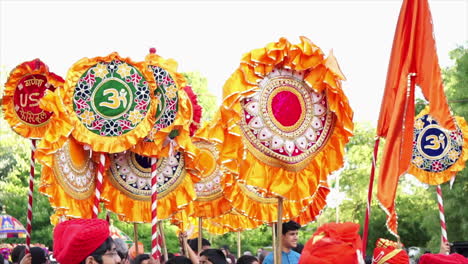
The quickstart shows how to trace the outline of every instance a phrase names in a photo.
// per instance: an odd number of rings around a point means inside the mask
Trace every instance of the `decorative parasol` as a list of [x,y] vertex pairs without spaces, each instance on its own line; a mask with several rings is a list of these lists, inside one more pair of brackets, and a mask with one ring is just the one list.
[[19,237],[23,238],[26,237],[27,232],[23,225],[17,219],[10,215],[6,214],[5,207],[3,207],[2,212],[0,216],[0,238],[6,238]]
[[[326,187],[327,176],[344,165],[344,146],[352,135],[353,126],[352,119],[353,114],[347,98],[341,88],[341,81],[345,79],[332,52],[326,59],[321,50],[308,39],[302,36],[300,44],[291,44],[284,38],[269,44],[264,48],[256,49],[244,55],[239,67],[226,82],[223,88],[223,104],[221,108],[222,123],[225,129],[225,136],[230,138],[223,148],[224,153],[235,153],[226,165],[232,170],[238,168],[237,181],[256,188],[258,192],[278,198],[278,233],[282,232],[280,222],[284,219],[283,208],[283,200],[291,200],[288,210],[300,212],[305,208],[305,203],[314,210],[309,212],[319,212],[325,204],[325,195],[318,195],[319,190]],[[316,217],[309,214],[310,219]]]
[[52,112],[44,110],[39,107],[39,100],[43,97],[47,90],[53,90],[62,86],[64,82],[62,78],[50,72],[47,66],[38,59],[31,61],[25,62],[16,67],[10,74],[7,82],[5,85],[5,94],[3,98],[2,108],[5,114],[5,118],[15,132],[24,137],[31,138],[31,146],[29,188],[28,197],[27,222],[27,230],[26,241],[27,251],[29,251],[32,230],[34,178],[34,170],[36,146],[36,139],[43,138],[46,131],[51,128],[51,120]]
[[312,197],[318,189],[321,182],[326,182],[327,176],[343,165],[344,147],[352,133],[353,126],[352,119],[353,113],[341,88],[341,80],[345,79],[332,53],[326,59],[320,49],[303,36],[300,43],[295,46],[282,37],[278,42],[268,44],[265,48],[254,50],[244,55],[241,64],[226,83],[223,92],[224,101],[221,110],[227,133],[232,135],[227,151],[237,153],[241,159],[231,159],[231,168],[239,167],[239,181],[258,188],[276,196],[295,201],[300,201]]
[[426,107],[415,119],[414,131],[413,152],[410,166],[407,172],[417,177],[422,182],[433,185],[441,184],[448,181],[460,171],[465,168],[465,164],[468,159],[468,127],[463,117],[455,116],[456,126],[456,130],[451,131],[443,128],[439,124],[429,113],[429,107]]

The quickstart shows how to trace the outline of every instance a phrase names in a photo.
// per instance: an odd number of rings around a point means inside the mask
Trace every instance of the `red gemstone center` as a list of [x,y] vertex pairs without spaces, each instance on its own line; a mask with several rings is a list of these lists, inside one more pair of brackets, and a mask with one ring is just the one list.
[[272,109],[273,115],[278,122],[282,125],[286,127],[291,126],[297,123],[301,117],[302,111],[299,99],[296,94],[289,91],[282,91],[277,93],[272,100]]

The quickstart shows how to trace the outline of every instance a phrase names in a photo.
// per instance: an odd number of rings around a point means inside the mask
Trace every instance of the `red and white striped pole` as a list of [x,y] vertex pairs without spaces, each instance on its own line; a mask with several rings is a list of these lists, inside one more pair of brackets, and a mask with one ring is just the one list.
[[32,138],[31,142],[31,146],[30,167],[29,188],[28,193],[28,208],[27,213],[26,244],[26,253],[29,253],[31,238],[32,229],[33,207],[33,197],[34,185],[35,161],[34,157],[36,148],[36,140]]
[[158,229],[157,206],[157,159],[153,157],[151,159],[151,205],[152,227],[152,238],[151,243],[152,247],[151,252],[152,256],[155,260],[159,260],[161,257],[161,247]]
[[442,235],[442,239],[444,244],[448,242],[446,227],[445,216],[444,211],[443,200],[442,191],[440,185],[437,185],[437,195],[439,210],[440,220]]
[[103,182],[103,176],[105,168],[106,158],[105,154],[101,153],[99,157],[98,171],[97,174],[95,190],[95,197],[93,207],[92,218],[94,219],[98,217],[99,207],[101,194]]

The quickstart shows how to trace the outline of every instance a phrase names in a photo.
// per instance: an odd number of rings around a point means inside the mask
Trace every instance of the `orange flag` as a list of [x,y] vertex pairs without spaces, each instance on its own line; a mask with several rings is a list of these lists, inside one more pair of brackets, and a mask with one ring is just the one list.
[[448,129],[454,129],[455,125],[444,93],[441,72],[438,62],[434,37],[431,14],[427,0],[404,0],[400,13],[393,44],[384,94],[381,107],[377,130],[377,135],[386,139],[380,170],[378,185],[378,199],[387,214],[387,229],[397,237],[397,217],[395,209],[395,198],[399,178],[408,169],[412,153],[413,129],[415,110],[414,97],[415,85],[419,85],[425,97],[429,102],[432,116],[444,127]]

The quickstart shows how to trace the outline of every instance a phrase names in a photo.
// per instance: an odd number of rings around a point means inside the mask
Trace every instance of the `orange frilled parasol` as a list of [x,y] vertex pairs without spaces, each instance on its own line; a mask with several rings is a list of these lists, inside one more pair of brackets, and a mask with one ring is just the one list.
[[265,211],[267,215],[271,210],[246,210],[253,207],[247,200],[239,201],[236,195],[243,192],[241,188],[251,188],[253,192],[260,194],[262,200],[277,197],[283,198],[285,202],[283,219],[297,217],[307,208],[314,208],[306,219],[314,219],[312,212],[318,213],[325,204],[325,198],[328,192],[327,177],[334,171],[342,167],[344,158],[344,145],[348,142],[353,130],[352,117],[353,113],[341,88],[341,80],[345,79],[332,53],[326,58],[321,50],[305,37],[301,37],[301,44],[292,44],[283,38],[262,48],[254,50],[244,55],[239,67],[224,85],[220,124],[224,126],[224,143],[223,151],[226,166],[232,171],[242,185],[232,185],[236,189],[231,192],[234,207],[247,214],[252,213],[260,219]]
[[106,208],[118,214],[121,220],[133,222],[151,222],[151,166],[150,157],[158,159],[156,172],[157,176],[157,216],[159,220],[167,218],[184,208],[195,198],[195,192],[193,188],[193,182],[198,180],[197,172],[186,170],[186,163],[194,158],[197,150],[193,145],[190,138],[190,126],[192,121],[194,105],[183,88],[185,84],[185,78],[177,72],[177,63],[171,59],[166,60],[151,52],[146,58],[147,67],[154,77],[157,87],[154,96],[157,108],[155,116],[156,121],[148,135],[133,148],[131,152],[111,154],[111,166],[108,172],[108,179],[104,183],[103,197],[106,201]]

